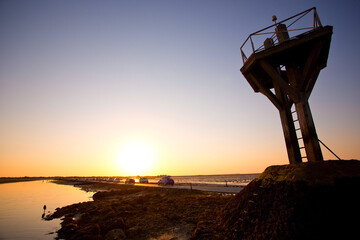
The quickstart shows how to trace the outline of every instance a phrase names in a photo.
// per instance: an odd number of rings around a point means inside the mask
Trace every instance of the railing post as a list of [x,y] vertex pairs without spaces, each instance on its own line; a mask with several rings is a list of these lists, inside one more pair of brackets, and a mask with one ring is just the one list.
[[317,27],[322,27],[322,25],[319,17],[316,11],[316,7],[314,10],[314,17],[317,24],[316,23]]
[[315,29],[317,24],[316,17],[316,11],[314,8],[313,19],[313,29]]
[[248,59],[247,58],[243,51],[241,50],[243,49],[240,49],[242,57],[243,63],[246,63],[244,62]]
[[255,50],[254,46],[251,35],[250,36],[250,40],[252,47],[253,52],[254,54]]

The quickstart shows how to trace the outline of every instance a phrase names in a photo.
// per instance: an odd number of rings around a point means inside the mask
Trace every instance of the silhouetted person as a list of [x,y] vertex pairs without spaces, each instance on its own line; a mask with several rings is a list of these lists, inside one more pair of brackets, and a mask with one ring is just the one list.
[[45,217],[46,205],[44,205],[43,207],[44,213],[43,211],[42,218],[44,218]]

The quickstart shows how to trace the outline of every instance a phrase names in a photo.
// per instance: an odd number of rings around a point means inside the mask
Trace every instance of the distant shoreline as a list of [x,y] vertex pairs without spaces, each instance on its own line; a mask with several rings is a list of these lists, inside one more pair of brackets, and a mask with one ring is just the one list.
[[0,184],[8,183],[23,182],[31,181],[44,180],[48,180],[52,178],[35,177],[28,177],[14,178],[6,177],[4,178],[0,178]]

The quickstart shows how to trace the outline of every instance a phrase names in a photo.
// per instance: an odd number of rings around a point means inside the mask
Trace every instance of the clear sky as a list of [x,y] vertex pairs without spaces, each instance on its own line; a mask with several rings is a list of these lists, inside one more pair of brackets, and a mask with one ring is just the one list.
[[[16,176],[169,174],[174,175],[248,173],[262,172],[268,165],[288,164],[287,154],[278,111],[265,96],[254,92],[239,70],[242,64],[239,48],[249,34],[272,24],[271,16],[275,14],[281,20],[315,6],[323,25],[332,25],[334,30],[327,67],[320,74],[310,99],[310,104],[319,138],[343,159],[360,159],[360,66],[360,13],[360,1],[328,1],[222,1],[218,0],[170,1],[104,1],[0,0],[0,176]],[[140,161],[141,156],[149,160],[143,170],[122,163],[127,156],[127,161]],[[323,149],[324,159],[335,159],[327,150]]]

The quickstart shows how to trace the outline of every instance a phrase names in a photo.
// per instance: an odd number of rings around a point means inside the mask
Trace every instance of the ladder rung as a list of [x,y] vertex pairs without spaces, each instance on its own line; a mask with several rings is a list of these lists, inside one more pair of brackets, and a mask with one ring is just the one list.
[[299,121],[299,119],[298,119],[294,120],[292,121],[295,122]]
[[297,112],[295,111],[297,110],[291,112],[292,114]]
[[297,140],[304,139],[302,137],[296,139],[299,139]]
[[306,147],[301,147],[298,149],[304,149]]
[[297,128],[297,129],[294,130],[296,131],[301,130],[301,128]]
[[307,156],[303,156],[305,157],[301,157],[303,158],[307,158]]

